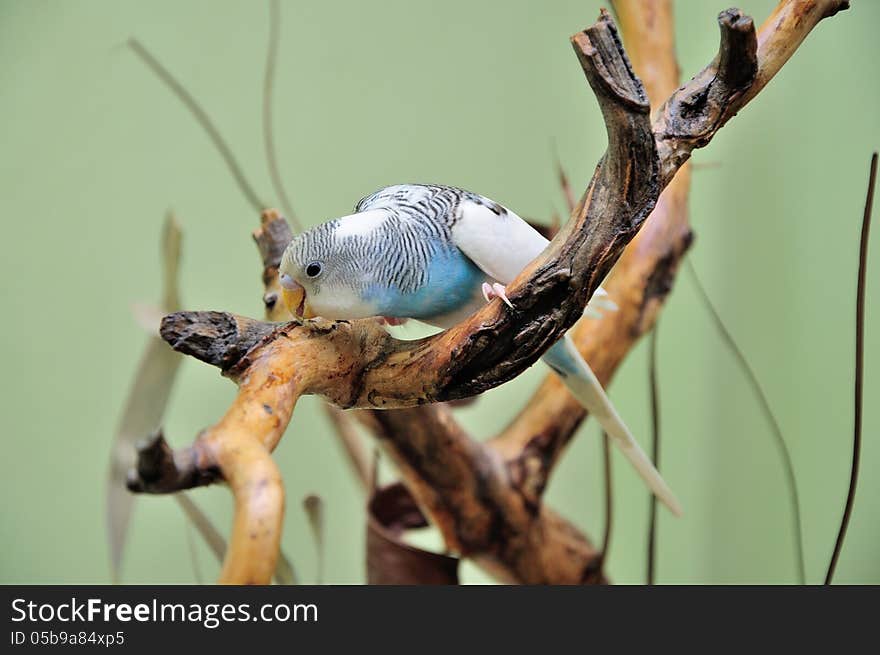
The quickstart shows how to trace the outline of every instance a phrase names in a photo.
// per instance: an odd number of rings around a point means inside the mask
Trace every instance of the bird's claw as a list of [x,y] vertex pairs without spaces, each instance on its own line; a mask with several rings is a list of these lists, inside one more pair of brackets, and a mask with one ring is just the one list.
[[499,298],[511,308],[515,307],[506,295],[506,287],[498,282],[491,284],[484,282],[482,285],[482,292],[484,299],[488,302],[495,298]]
[[600,286],[596,290],[587,305],[584,312],[584,316],[588,318],[597,319],[603,318],[603,313],[599,310],[613,311],[617,311],[619,306],[610,299],[608,292]]

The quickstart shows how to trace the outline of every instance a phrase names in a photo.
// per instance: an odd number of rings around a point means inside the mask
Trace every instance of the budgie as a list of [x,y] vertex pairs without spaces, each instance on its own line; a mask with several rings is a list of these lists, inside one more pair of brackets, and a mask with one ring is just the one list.
[[[512,307],[504,289],[550,242],[516,214],[488,198],[452,186],[408,184],[385,187],[358,201],[353,214],[327,221],[295,237],[284,252],[279,271],[283,300],[292,313],[303,318],[354,319],[378,316],[393,325],[410,318],[445,329],[453,326],[496,297]],[[617,413],[590,367],[581,356],[568,334],[547,350],[542,358],[559,376],[576,399],[593,415],[656,495],[676,516],[682,513],[678,501]],[[615,308],[601,288],[587,305],[586,314],[597,317],[599,308]]]

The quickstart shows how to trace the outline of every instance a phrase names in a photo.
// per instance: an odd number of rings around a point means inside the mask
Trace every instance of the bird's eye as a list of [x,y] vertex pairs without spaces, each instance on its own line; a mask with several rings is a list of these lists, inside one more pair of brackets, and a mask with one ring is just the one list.
[[316,261],[311,263],[307,266],[305,271],[307,276],[311,278],[317,277],[322,271],[322,264]]

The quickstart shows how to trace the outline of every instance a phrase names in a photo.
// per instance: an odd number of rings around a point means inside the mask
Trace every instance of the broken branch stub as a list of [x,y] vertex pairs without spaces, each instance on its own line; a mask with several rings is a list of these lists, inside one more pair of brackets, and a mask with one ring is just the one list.
[[737,100],[747,92],[757,76],[757,39],[752,19],[736,9],[728,9],[720,14],[718,19],[721,35],[719,51],[714,60],[688,83],[677,90],[658,111],[654,129],[662,164],[664,186],[670,181],[677,171],[689,158],[694,149],[705,146],[719,129],[734,115],[739,107]]

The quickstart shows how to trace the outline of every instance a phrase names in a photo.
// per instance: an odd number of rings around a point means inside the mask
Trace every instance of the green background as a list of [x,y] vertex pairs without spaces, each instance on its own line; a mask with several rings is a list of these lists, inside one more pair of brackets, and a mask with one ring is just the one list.
[[[124,44],[136,35],[180,78],[214,118],[262,196],[274,203],[261,145],[261,90],[269,11],[263,2],[1,1],[0,6],[0,214],[3,222],[0,285],[4,309],[0,398],[3,432],[0,582],[109,582],[103,511],[108,449],[146,337],[131,316],[131,303],[159,298],[158,244],[163,214],[173,207],[184,229],[183,305],[261,315],[259,262],[249,234],[258,222],[200,127]],[[310,225],[348,212],[358,198],[384,184],[420,180],[459,185],[490,196],[526,216],[547,217],[564,206],[554,178],[554,148],[580,190],[604,149],[603,124],[567,39],[595,18],[600,4],[592,1],[502,2],[392,0],[381,2],[285,2],[275,109],[280,164],[297,212]],[[808,581],[822,580],[846,493],[851,448],[853,331],[858,238],[870,151],[880,146],[879,2],[863,1],[817,28],[777,78],[697,156],[690,207],[697,238],[691,259],[763,383],[791,449],[801,491]],[[682,275],[663,313],[659,335],[664,474],[686,507],[684,519],[660,516],[658,581],[687,583],[790,582],[795,573],[787,493],[778,454],[747,385],[715,331],[687,275]],[[326,503],[326,582],[363,582],[364,502],[315,398],[301,403],[277,455],[289,492],[284,545],[306,582],[314,578],[316,558],[299,500],[317,492]],[[880,410],[880,334],[874,300],[880,292],[880,226],[869,265],[863,466],[856,506],[836,580],[880,583]],[[123,580],[141,582],[194,582],[184,517],[169,497],[138,500]],[[602,525],[599,434],[589,421],[553,479],[547,500],[596,538]],[[622,458],[614,455],[615,519],[609,570],[615,582],[642,582],[648,495]],[[185,361],[165,423],[172,444],[184,444],[223,413],[235,387],[207,365]],[[678,52],[685,80],[712,59],[717,46],[716,15],[728,2],[693,1],[677,3]],[[459,416],[475,435],[488,436],[506,423],[546,372],[540,364],[515,381],[491,392]],[[644,342],[629,356],[614,382],[612,397],[635,433],[648,440],[646,350]],[[220,486],[193,494],[226,531],[232,502]],[[746,0],[740,5],[761,23],[774,3]],[[199,545],[200,568],[209,580],[219,567]],[[467,565],[464,580],[486,579]]]

